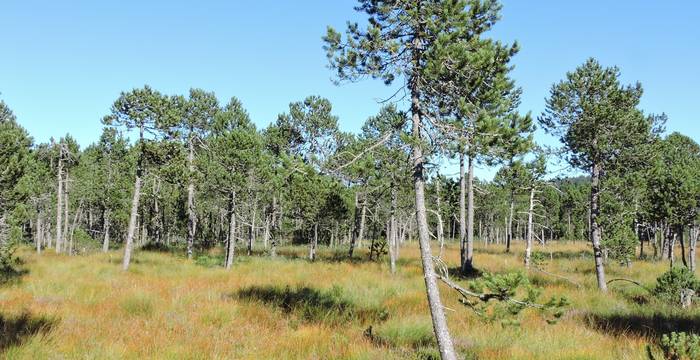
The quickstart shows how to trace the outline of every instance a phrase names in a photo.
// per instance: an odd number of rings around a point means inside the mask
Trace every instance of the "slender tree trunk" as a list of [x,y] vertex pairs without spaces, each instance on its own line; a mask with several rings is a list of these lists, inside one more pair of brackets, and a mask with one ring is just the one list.
[[272,203],[272,207],[271,222],[272,228],[270,240],[270,247],[271,245],[270,256],[272,257],[276,257],[276,249],[278,241],[277,237],[279,236],[279,228],[277,216],[278,212],[277,211],[278,202],[277,204],[277,196],[273,195]]
[[309,258],[310,261],[315,261],[316,257],[316,253],[318,242],[318,223],[315,223],[313,229],[313,239],[310,245]]
[[229,197],[229,231],[227,247],[226,253],[226,257],[225,268],[229,271],[234,261],[235,252],[236,232],[235,204],[236,196],[235,191],[231,191]]
[[515,202],[514,197],[514,192],[512,189],[510,192],[510,202],[508,219],[506,225],[506,253],[510,252],[510,248],[513,236],[513,229],[514,207]]
[[685,242],[684,239],[684,228],[681,224],[679,227],[678,225],[678,235],[681,248],[681,254],[682,262],[685,267],[689,267],[688,263],[686,260]]
[[440,179],[439,172],[435,179],[436,183],[436,211],[438,223],[437,234],[438,240],[440,247],[439,257],[442,258],[444,251],[444,227],[442,219],[441,202]]
[[528,211],[528,222],[526,242],[525,261],[525,267],[529,268],[530,264],[534,233],[533,224],[534,203],[535,197],[535,189],[533,186],[530,190],[529,204]]
[[269,214],[265,216],[265,221],[263,237],[263,244],[265,249],[269,248],[268,247],[268,243],[270,235],[270,218]]
[[466,176],[464,156],[463,152],[460,152],[459,158],[460,164],[460,177],[459,212],[459,217],[460,255],[460,267],[463,272],[467,261],[466,222]]
[[64,252],[66,251],[70,236],[69,235],[69,211],[68,184],[68,178],[67,174],[65,178],[66,182],[64,186],[64,205],[63,203],[64,208],[63,226],[63,231],[62,239],[63,237],[62,250],[60,250]]
[[256,214],[255,210],[252,210],[250,227],[249,230],[248,237],[247,256],[251,256],[253,251],[253,247],[255,236],[255,220]]
[[474,161],[474,157],[470,154],[468,157],[467,184],[467,257],[465,265],[462,270],[465,273],[470,272],[474,270],[473,257],[474,235]]
[[140,127],[139,148],[139,157],[137,162],[136,175],[132,200],[131,209],[128,228],[122,267],[125,272],[129,267],[137,223],[138,211],[141,192],[143,169],[143,163],[144,151],[143,147],[144,137],[144,127],[142,123]]
[[692,224],[689,230],[690,243],[689,244],[689,260],[690,270],[694,272],[696,268],[696,247],[698,235],[697,229],[695,224]]
[[397,192],[395,184],[392,183],[391,190],[391,202],[389,236],[390,267],[392,275],[396,273],[397,245],[398,247],[397,230],[396,210],[397,208]]
[[110,234],[109,235],[110,229],[110,211],[107,209],[105,209],[103,215],[103,238],[102,251],[104,252],[108,252],[109,248]]
[[[457,360],[452,339],[450,335],[440,296],[437,280],[430,249],[429,232],[426,212],[424,186],[424,157],[421,143],[421,124],[420,103],[418,78],[414,75],[410,82],[412,101],[412,131],[415,142],[413,146],[413,179],[415,194],[416,219],[421,256],[428,301],[430,309],[434,331],[442,360]],[[414,67],[417,67],[420,59],[420,41],[414,40]]]
[[366,226],[366,218],[367,204],[367,200],[366,198],[362,201],[361,214],[360,225],[359,229],[357,242],[359,247],[360,247],[361,249],[364,238]]
[[37,216],[35,240],[36,250],[39,255],[41,252],[42,232],[43,230],[41,213],[40,211]]
[[590,220],[590,234],[594,255],[595,265],[598,287],[600,291],[607,292],[607,284],[605,280],[605,276],[601,243],[601,234],[598,222],[598,217],[600,213],[599,203],[600,199],[600,177],[601,173],[600,164],[594,163],[592,167],[591,186],[591,196],[590,207],[591,211]]
[[63,221],[62,219],[63,213],[63,161],[64,151],[63,144],[59,144],[60,149],[59,154],[57,170],[57,193],[56,216],[56,234],[55,249],[56,253],[60,253],[62,244],[62,227]]
[[193,135],[190,135],[188,142],[188,161],[189,181],[187,190],[188,194],[187,199],[188,224],[187,233],[187,255],[188,259],[192,259],[196,224],[196,217],[194,205],[194,201],[195,191],[193,179],[194,171],[194,150]]
[[[353,229],[351,238],[350,243],[348,257],[352,258],[358,239],[360,236],[360,231],[362,220],[361,221],[362,216],[361,214],[362,210],[358,207],[360,206],[359,194],[355,192],[355,209]],[[362,208],[364,209],[365,205],[363,200]]]
[[669,242],[668,251],[668,256],[670,261],[670,265],[672,269],[675,265],[675,251],[676,233],[669,226],[669,237],[668,244]]

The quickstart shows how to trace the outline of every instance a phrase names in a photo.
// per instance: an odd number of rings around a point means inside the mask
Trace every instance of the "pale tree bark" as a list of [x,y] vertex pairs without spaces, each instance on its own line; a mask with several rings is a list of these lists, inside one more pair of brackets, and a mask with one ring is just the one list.
[[605,275],[601,242],[601,231],[599,227],[598,220],[600,213],[599,203],[600,201],[600,180],[601,172],[600,165],[595,162],[592,166],[590,209],[590,235],[594,254],[595,268],[597,279],[598,289],[603,292],[607,292],[607,284],[605,280]]
[[534,233],[533,223],[534,207],[535,193],[535,189],[533,186],[530,190],[529,202],[528,213],[528,219],[527,232],[526,243],[525,260],[524,260],[526,268],[529,268],[530,264]]
[[56,253],[60,253],[62,244],[62,227],[63,221],[62,219],[63,213],[63,163],[64,149],[63,144],[59,144],[59,154],[57,170],[57,193],[56,216],[56,234],[55,249]]
[[395,186],[392,182],[391,191],[391,203],[388,238],[389,237],[388,245],[389,243],[390,263],[390,270],[392,274],[396,273],[397,248],[398,244],[397,233],[397,221],[396,217],[397,201],[397,191]]
[[136,230],[138,217],[138,211],[140,199],[143,173],[143,156],[144,126],[142,123],[140,127],[139,146],[141,147],[139,150],[140,154],[137,162],[135,182],[134,183],[134,190],[132,199],[131,208],[124,253],[122,268],[126,271],[130,265],[130,261],[133,248],[134,238]]
[[463,274],[474,270],[473,259],[474,233],[474,171],[473,156],[469,155],[468,158],[467,183],[467,253],[466,262],[463,267]]
[[696,268],[696,249],[698,234],[698,230],[693,223],[689,231],[690,240],[689,245],[689,264],[690,270],[694,272]]
[[315,223],[313,227],[313,238],[311,242],[310,243],[309,256],[309,260],[311,261],[315,261],[316,257],[316,252],[318,244],[318,223]]
[[366,196],[362,202],[361,212],[360,225],[358,235],[357,243],[360,248],[362,247],[362,243],[363,243],[366,224],[367,201],[367,200]]
[[40,211],[37,215],[36,228],[35,240],[36,250],[39,255],[41,252],[41,245],[43,232],[42,221],[41,213]]
[[229,198],[229,230],[227,246],[226,254],[225,267],[228,271],[230,269],[233,263],[235,254],[235,248],[236,236],[235,231],[236,227],[235,208],[235,201],[236,195],[234,191],[231,191]]
[[460,183],[459,206],[459,225],[460,247],[460,266],[463,270],[467,260],[466,228],[466,176],[464,154],[460,152],[459,158],[460,166]]
[[513,229],[514,207],[515,203],[514,196],[514,191],[512,190],[510,191],[509,208],[509,213],[506,224],[506,253],[510,252],[511,245],[513,236]]
[[279,235],[279,228],[277,216],[277,197],[273,194],[272,205],[271,222],[272,228],[270,240],[270,246],[271,248],[270,253],[271,257],[276,257],[277,236]]
[[[424,157],[421,144],[417,142],[413,147],[413,179],[415,195],[416,219],[421,256],[428,301],[430,309],[434,332],[436,336],[438,347],[443,360],[457,360],[452,339],[450,335],[441,299],[432,257],[430,249],[429,233],[425,203],[424,164]],[[414,76],[410,82],[412,101],[411,109],[412,113],[412,131],[415,142],[421,141],[421,126],[420,103],[418,88],[418,79]],[[420,41],[414,40],[414,65],[420,61]]]
[[65,252],[67,248],[67,244],[70,238],[69,233],[69,211],[68,184],[68,177],[66,173],[65,179],[66,183],[64,186],[64,201],[63,207],[64,205],[63,230],[63,240],[61,252]]
[[268,243],[270,235],[270,218],[269,214],[265,216],[265,221],[263,237],[263,245],[266,250],[268,247]]
[[108,252],[109,250],[110,234],[110,220],[111,222],[110,215],[110,211],[107,209],[105,209],[103,215],[103,238],[102,251],[104,252]]
[[196,217],[194,205],[194,200],[195,192],[194,183],[192,178],[195,170],[194,167],[194,150],[193,135],[190,135],[188,142],[188,161],[189,181],[187,189],[188,194],[187,199],[188,222],[187,235],[187,255],[188,259],[192,259],[196,224]]
[[[357,241],[360,236],[361,222],[362,215],[361,214],[359,194],[355,192],[355,208],[354,221],[353,226],[348,255],[349,259],[353,257],[354,251],[357,244]],[[362,206],[364,209],[364,204]]]

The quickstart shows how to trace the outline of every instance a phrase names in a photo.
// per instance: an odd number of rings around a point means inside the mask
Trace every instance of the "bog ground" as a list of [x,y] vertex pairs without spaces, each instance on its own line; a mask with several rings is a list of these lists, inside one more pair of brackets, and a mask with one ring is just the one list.
[[[368,262],[362,253],[355,262],[337,261],[329,250],[321,251],[319,260],[312,264],[302,258],[307,248],[283,248],[279,259],[240,256],[230,272],[220,269],[218,253],[200,256],[194,263],[174,254],[139,251],[129,272],[120,271],[121,253],[68,257],[48,251],[39,256],[26,249],[21,254],[28,272],[21,280],[0,289],[0,350],[6,359],[100,359],[133,358],[179,359],[240,358],[342,359],[437,358],[417,250],[412,244],[402,250],[398,273],[392,277],[385,262]],[[591,255],[585,243],[555,245],[537,248],[547,259],[542,268],[565,279],[534,271],[529,274],[531,281],[546,290],[544,294],[566,295],[573,303],[564,318],[551,326],[536,312],[528,310],[521,316],[520,326],[485,321],[457,301],[458,295],[442,285],[442,293],[452,334],[464,357],[486,359],[554,359],[645,359],[645,346],[659,334],[672,330],[698,330],[698,312],[679,313],[645,304],[644,290],[633,285],[612,283],[611,295],[597,293]],[[477,248],[476,260],[482,271],[499,272],[522,268],[522,253],[503,254],[502,247]],[[610,278],[621,277],[636,279],[650,286],[667,265],[636,261],[630,268],[609,264]],[[445,257],[450,264],[458,264],[458,249],[450,246]]]

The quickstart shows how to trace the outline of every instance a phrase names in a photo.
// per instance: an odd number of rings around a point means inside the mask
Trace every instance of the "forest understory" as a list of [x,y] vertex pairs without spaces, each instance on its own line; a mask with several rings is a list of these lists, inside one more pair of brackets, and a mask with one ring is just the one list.
[[[180,252],[138,250],[127,273],[120,269],[121,251],[79,256],[57,255],[48,250],[39,256],[28,248],[19,249],[25,273],[0,290],[0,356],[9,359],[255,359],[266,358],[313,359],[439,359],[427,304],[417,243],[409,243],[402,248],[396,274],[390,274],[387,260],[368,261],[367,252],[358,251],[352,262],[331,248],[320,247],[315,263],[306,259],[307,247],[281,247],[276,258],[267,257],[261,247],[251,256],[238,256],[231,272],[219,267],[225,255],[220,248],[196,254],[190,261]],[[611,282],[609,294],[597,291],[595,271],[590,265],[593,256],[587,241],[534,246],[539,263],[527,273],[531,283],[548,295],[564,296],[572,303],[557,322],[550,324],[536,309],[526,309],[511,323],[485,319],[458,301],[459,295],[442,284],[440,289],[450,329],[461,359],[647,359],[647,344],[658,342],[659,335],[674,331],[699,331],[700,310],[678,310],[653,303],[643,287],[624,281]],[[517,242],[509,254],[502,245],[477,245],[475,253],[482,273],[522,271],[523,245]],[[611,262],[607,268],[609,279],[630,278],[650,289],[669,264],[639,260],[629,267]],[[448,243],[442,257],[446,264],[459,264],[459,245]],[[451,277],[454,281],[466,287],[474,278]],[[437,257],[437,243],[432,248]]]

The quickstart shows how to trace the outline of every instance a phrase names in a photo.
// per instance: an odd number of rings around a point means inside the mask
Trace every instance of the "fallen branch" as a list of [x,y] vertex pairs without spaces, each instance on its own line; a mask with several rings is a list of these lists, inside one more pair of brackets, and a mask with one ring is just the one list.
[[547,275],[565,280],[574,285],[578,288],[581,288],[582,286],[581,284],[561,275],[556,274],[552,273],[546,271],[536,267],[532,267],[531,269],[538,271]]
[[638,286],[642,288],[651,293],[653,291],[652,290],[638,282],[630,279],[622,278],[617,278],[607,281],[607,283],[608,285],[613,282],[620,281],[628,282]]

